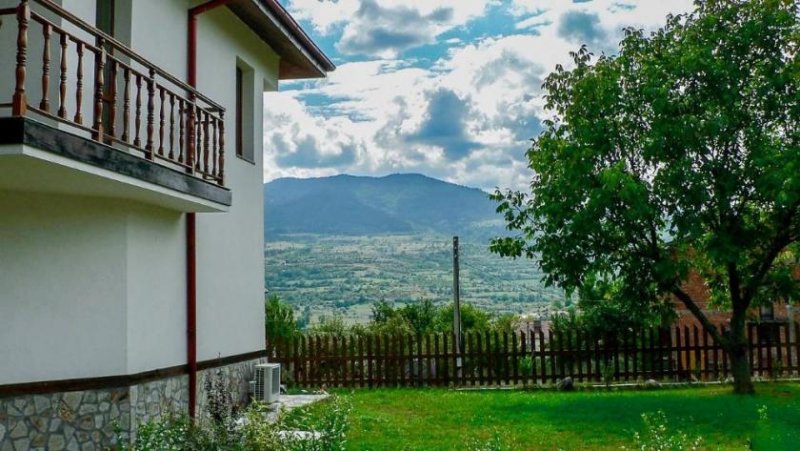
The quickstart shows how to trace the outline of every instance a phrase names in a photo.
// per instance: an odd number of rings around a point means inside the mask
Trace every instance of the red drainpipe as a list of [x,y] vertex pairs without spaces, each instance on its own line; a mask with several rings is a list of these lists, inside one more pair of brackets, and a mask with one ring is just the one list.
[[[197,382],[196,309],[196,220],[195,213],[187,213],[186,219],[187,291],[187,357],[189,384],[188,408],[190,417],[195,418]],[[212,0],[192,8],[188,12],[188,38],[187,73],[188,83],[191,87],[196,88],[197,42],[197,17],[201,14],[229,3],[234,0]]]

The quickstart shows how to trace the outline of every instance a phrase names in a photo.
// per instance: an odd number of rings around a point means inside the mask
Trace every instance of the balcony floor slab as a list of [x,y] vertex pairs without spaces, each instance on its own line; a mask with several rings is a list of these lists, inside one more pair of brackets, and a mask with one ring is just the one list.
[[52,192],[77,195],[128,199],[187,212],[226,212],[233,201],[229,190],[163,165],[42,123],[28,117],[0,118],[0,189],[14,191]]

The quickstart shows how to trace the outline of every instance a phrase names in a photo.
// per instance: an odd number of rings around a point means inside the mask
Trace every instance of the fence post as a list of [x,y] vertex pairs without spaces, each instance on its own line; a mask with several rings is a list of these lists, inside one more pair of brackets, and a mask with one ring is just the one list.
[[[543,331],[540,327],[538,334],[539,338],[539,348],[538,346],[540,361],[541,377],[542,385],[547,383],[546,377],[547,373],[546,359],[545,348],[545,340]],[[532,341],[535,341],[535,331],[534,333],[534,337]],[[535,365],[535,358],[534,363]],[[532,345],[533,348],[533,342]]]
[[367,369],[367,381],[369,389],[373,388],[373,381],[377,380],[376,373],[373,363],[374,355],[373,353],[372,338],[371,334],[366,336],[367,358],[367,363],[366,361]]
[[554,342],[554,335],[552,329],[548,329],[548,339],[550,360],[551,376],[551,381],[555,384],[560,377],[563,377],[563,375],[558,375],[557,371],[556,362],[556,356]]
[[[794,307],[791,303],[787,303],[787,317],[788,321],[787,328],[787,352],[789,371],[787,374],[791,375],[793,369],[800,370],[798,367],[798,352],[792,352],[791,344],[796,343],[798,338],[796,333]],[[794,374],[800,373],[799,371]]]
[[[794,349],[794,353],[796,361],[800,360],[800,323],[795,323],[794,328],[794,343],[795,347]],[[797,373],[800,374],[800,367],[796,366]]]
[[513,384],[518,385],[520,381],[519,378],[519,369],[518,362],[519,358],[516,333],[512,331],[511,336],[511,348],[512,354],[511,354],[513,374]]

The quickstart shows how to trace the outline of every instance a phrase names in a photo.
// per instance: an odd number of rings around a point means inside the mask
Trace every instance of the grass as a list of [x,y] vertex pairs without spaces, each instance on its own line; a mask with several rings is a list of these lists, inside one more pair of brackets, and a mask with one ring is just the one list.
[[730,387],[681,388],[650,391],[583,391],[568,393],[545,391],[517,391],[505,390],[457,391],[441,389],[397,389],[359,390],[348,395],[354,407],[350,419],[351,428],[348,434],[348,450],[463,450],[468,443],[490,440],[496,433],[512,449],[544,450],[617,449],[634,446],[633,433],[643,429],[641,414],[662,410],[668,419],[670,430],[681,430],[691,437],[702,436],[704,449],[747,449],[752,442],[752,449],[779,450],[800,450],[800,384],[758,384],[756,396],[737,396],[730,394]]

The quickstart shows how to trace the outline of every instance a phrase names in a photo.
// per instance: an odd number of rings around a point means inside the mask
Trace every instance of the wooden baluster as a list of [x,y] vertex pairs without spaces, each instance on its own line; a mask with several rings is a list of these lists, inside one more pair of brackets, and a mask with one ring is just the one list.
[[188,121],[188,116],[186,115],[186,111],[185,102],[181,99],[179,99],[178,110],[179,134],[178,145],[179,147],[178,162],[183,163],[184,161],[184,151],[185,129],[185,122]]
[[141,128],[141,109],[142,103],[141,99],[142,77],[140,74],[135,74],[136,80],[136,87],[137,91],[136,100],[135,125],[135,131],[134,146],[140,148],[141,148],[140,130]]
[[209,166],[209,153],[210,138],[209,127],[210,117],[208,111],[204,112],[203,131],[203,173],[206,174],[210,173]]
[[15,90],[12,99],[12,116],[19,116],[24,115],[27,111],[27,101],[25,89],[28,35],[27,37],[29,18],[30,20],[30,8],[27,0],[22,0],[17,9],[18,31],[17,42]]
[[218,159],[218,183],[222,186],[224,186],[224,157],[225,153],[224,150],[225,139],[224,116],[224,112],[220,112],[219,129],[220,127]]
[[194,104],[194,123],[195,131],[194,135],[195,139],[195,144],[192,158],[194,163],[193,170],[198,171],[200,170],[202,149],[202,119],[201,110]]
[[104,76],[105,52],[104,47],[104,38],[98,38],[98,49],[95,53],[95,77],[93,131],[92,135],[94,140],[102,141],[104,137],[103,122],[102,118],[103,106]]
[[218,151],[218,127],[219,123],[217,118],[211,115],[209,115],[210,126],[213,130],[211,144],[211,169],[210,174],[215,181],[217,179],[218,159],[217,153]]
[[43,37],[42,82],[42,97],[39,108],[48,113],[50,109],[49,95],[50,75],[50,68],[51,54],[50,50],[51,26],[48,22],[43,25]]
[[77,54],[78,58],[77,65],[77,73],[76,96],[76,112],[73,121],[79,124],[83,123],[82,109],[83,87],[83,43],[79,41],[76,43],[77,47]]
[[129,143],[130,111],[130,68],[124,67],[123,75],[124,81],[124,89],[123,112],[123,128],[122,139],[125,143]]
[[[117,97],[117,84],[118,62],[113,57],[110,58],[109,83],[109,99],[108,126],[107,135],[112,138],[116,138],[116,127]],[[106,58],[108,58],[108,54],[106,54]]]
[[149,72],[149,77],[147,81],[148,96],[147,109],[146,138],[146,144],[145,149],[147,158],[152,160],[154,157],[153,153],[154,145],[154,129],[155,103],[155,71],[151,68]]
[[170,120],[170,126],[169,149],[169,153],[168,158],[174,161],[175,123],[175,96],[170,93],[170,114],[169,112]]
[[203,121],[202,110],[199,106],[195,106],[196,109],[195,114],[196,138],[195,155],[193,156],[195,163],[195,171],[200,172],[202,171],[202,161],[203,137],[202,133],[203,129],[202,127]]
[[164,148],[165,124],[165,92],[163,87],[159,85],[160,102],[159,125],[159,141],[158,154],[162,156],[164,155]]
[[204,172],[203,165],[203,142],[204,138],[203,131],[203,110],[199,107],[197,107],[196,117],[197,135],[197,142],[195,159],[196,165],[196,170],[202,174]]
[[67,111],[66,113],[67,91],[67,72],[68,68],[67,63],[67,57],[68,51],[67,47],[68,41],[66,34],[60,32],[60,46],[61,50],[60,61],[60,74],[59,97],[59,105],[58,116],[63,119],[66,119]]
[[195,143],[196,131],[194,114],[195,116],[195,106],[190,103],[185,107],[188,112],[186,127],[187,138],[186,141],[186,158],[187,172],[191,174],[194,170],[194,165],[195,163],[194,158],[196,142]]

